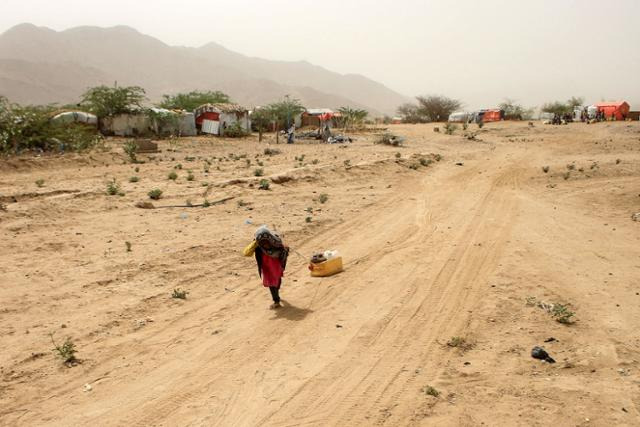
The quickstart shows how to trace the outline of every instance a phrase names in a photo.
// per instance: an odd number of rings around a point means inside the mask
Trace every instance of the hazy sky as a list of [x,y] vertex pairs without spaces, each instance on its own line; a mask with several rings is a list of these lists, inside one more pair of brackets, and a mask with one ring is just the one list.
[[507,96],[532,106],[573,95],[584,96],[589,103],[605,99],[628,99],[636,109],[640,109],[640,0],[458,0],[454,2],[423,0],[316,0],[228,0],[150,1],[116,0],[97,2],[70,0],[0,0],[0,32],[24,21],[58,30],[81,25],[113,26],[128,25],[172,45],[199,46],[212,40],[242,54],[280,60],[305,60],[341,73],[359,73],[375,79],[406,95],[442,94],[461,99],[470,108],[495,105]]

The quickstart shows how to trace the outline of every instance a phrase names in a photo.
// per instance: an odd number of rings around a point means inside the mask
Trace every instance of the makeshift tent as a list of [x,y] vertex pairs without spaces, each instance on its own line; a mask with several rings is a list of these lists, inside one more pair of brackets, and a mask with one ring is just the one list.
[[236,104],[221,104],[206,104],[199,107],[195,110],[195,123],[202,133],[208,133],[223,136],[225,128],[237,122],[243,130],[250,132],[251,128],[251,122],[249,116],[249,110]]
[[94,115],[89,113],[78,111],[67,111],[55,115],[51,120],[57,123],[81,123],[97,127],[98,123],[98,118]]
[[499,121],[503,119],[503,115],[501,110],[485,110],[481,120],[484,122],[494,122]]
[[454,112],[449,116],[448,121],[451,122],[464,123],[469,121],[470,117],[470,113],[464,112]]
[[621,101],[617,102],[607,102],[599,103],[595,104],[599,111],[603,112],[606,119],[615,118],[615,120],[625,120],[627,117],[630,110],[629,104],[625,101]]
[[318,108],[316,109],[307,109],[302,115],[302,126],[314,126],[318,127],[324,123],[328,123],[332,127],[336,124],[333,119],[340,116],[340,114],[329,109],[325,108]]
[[159,108],[149,108],[154,113],[151,117],[151,127],[156,135],[162,135],[196,136],[197,132],[195,122],[195,117],[193,113],[178,110],[178,111]]

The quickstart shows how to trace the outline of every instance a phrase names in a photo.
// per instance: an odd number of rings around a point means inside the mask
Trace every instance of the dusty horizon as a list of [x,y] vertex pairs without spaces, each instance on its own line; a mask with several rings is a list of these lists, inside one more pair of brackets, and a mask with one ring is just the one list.
[[538,107],[545,102],[566,99],[572,96],[584,97],[586,103],[626,99],[636,110],[640,104],[640,85],[636,77],[640,72],[640,51],[633,43],[640,34],[640,30],[632,21],[640,12],[640,4],[631,0],[619,0],[604,7],[597,1],[537,2],[537,7],[490,0],[479,5],[468,0],[453,6],[410,0],[399,2],[382,1],[374,9],[360,0],[344,4],[328,0],[322,9],[306,7],[305,2],[279,1],[266,4],[245,1],[219,6],[196,0],[192,7],[181,9],[172,3],[158,2],[150,12],[147,4],[136,4],[115,0],[109,9],[96,12],[82,7],[79,1],[63,0],[55,5],[40,0],[26,1],[7,0],[0,18],[0,33],[22,23],[30,23],[60,31],[79,26],[128,26],[170,45],[196,47],[213,42],[244,55],[282,61],[305,61],[342,74],[362,74],[408,97],[425,94],[441,94],[461,100],[467,109],[495,106],[506,98],[514,99],[526,106]]

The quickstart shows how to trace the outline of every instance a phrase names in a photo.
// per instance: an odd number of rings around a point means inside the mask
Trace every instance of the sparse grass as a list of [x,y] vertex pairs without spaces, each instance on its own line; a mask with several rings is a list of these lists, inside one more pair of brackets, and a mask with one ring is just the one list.
[[137,174],[140,170],[140,168],[136,166],[134,169],[134,170]]
[[463,130],[466,131],[468,128],[468,123],[466,122],[465,121],[462,125]]
[[262,168],[258,168],[254,170],[254,176],[258,177],[263,176],[264,176],[264,170]]
[[413,163],[409,165],[409,169],[413,170],[417,170],[419,167],[419,165],[415,163]]
[[575,164],[567,164],[566,166],[567,170],[571,171],[574,170],[575,170]]
[[440,392],[437,389],[430,385],[428,385],[423,388],[423,392],[427,395],[431,396],[436,398],[440,396]]
[[36,186],[40,188],[44,187],[45,181],[44,179],[37,179],[35,182]]
[[245,207],[249,205],[249,203],[244,201],[245,200],[238,200],[237,202],[237,206],[240,207]]
[[163,191],[159,189],[153,189],[148,192],[149,199],[158,200],[162,197]]
[[563,176],[564,180],[568,180],[569,179],[571,175],[570,171],[568,171],[563,174]]
[[180,299],[185,300],[187,299],[188,292],[179,288],[175,289],[174,289],[172,294],[172,298],[176,299]]
[[319,160],[317,159],[313,159],[312,162],[313,165],[317,165],[319,162]]
[[479,129],[482,129],[484,125],[484,123],[485,122],[481,121],[477,123]]
[[270,156],[281,154],[281,150],[273,148],[265,148],[264,150],[264,154]]
[[437,161],[435,162],[440,162],[442,160],[442,156],[439,154],[435,154],[434,159]]
[[329,198],[328,194],[324,193],[323,193],[319,195],[318,201],[322,204],[326,203],[327,202]]
[[193,173],[189,170],[186,178],[188,182],[189,181],[194,181],[195,179],[195,177]]
[[305,210],[306,212],[310,214],[313,213],[313,208],[311,207],[307,207]]
[[557,322],[564,324],[570,324],[574,323],[574,318],[575,313],[570,310],[567,305],[558,303],[554,303],[551,312],[551,314]]
[[132,140],[127,140],[123,145],[123,149],[126,155],[128,156],[131,163],[137,163],[137,158],[136,154],[138,147],[136,142]]
[[402,155],[400,152],[396,152],[395,157],[398,159],[400,159]]
[[132,176],[129,178],[129,182],[131,183],[135,183],[139,182],[140,178],[137,176]]
[[343,160],[345,161],[343,162],[345,167],[347,168],[351,166],[351,162],[348,158],[347,160]]
[[206,198],[203,203],[203,207],[206,208],[210,207],[211,205],[211,204]]
[[257,165],[261,167],[264,166],[264,162],[260,161],[255,162],[257,163]]
[[62,345],[58,345],[55,341],[53,332],[50,336],[54,348],[53,350],[63,362],[64,364],[69,365],[73,365],[78,361],[75,355],[77,351],[73,342],[68,336]]
[[429,166],[432,162],[432,160],[430,159],[421,158],[419,161],[421,165],[425,167]]
[[168,179],[171,180],[175,181],[178,177],[177,173],[175,171],[171,171],[168,175]]
[[186,206],[189,207],[193,207],[193,205],[191,199],[187,199],[185,203]]
[[550,167],[548,166],[543,166],[542,169],[545,174],[549,172],[550,171]]
[[259,189],[262,190],[269,190],[270,188],[270,183],[268,180],[264,179],[261,179],[259,183]]
[[124,192],[122,192],[120,184],[117,182],[115,178],[113,179],[107,183],[106,189],[106,193],[111,196],[120,195],[120,196],[124,196]]
[[474,346],[472,343],[468,342],[466,338],[458,336],[454,336],[447,342],[447,346],[460,349],[460,350],[465,351],[472,349]]
[[401,146],[404,142],[404,138],[395,135],[389,132],[385,132],[373,142],[376,144],[380,144],[394,146]]
[[131,252],[132,250],[132,245],[129,241],[125,241],[126,251],[127,252]]
[[568,325],[575,323],[574,317],[576,312],[571,311],[568,304],[556,303],[547,303],[543,301],[539,301],[536,297],[531,296],[526,298],[526,302],[527,306],[536,307],[540,308],[544,310],[552,316],[557,322]]
[[456,124],[452,123],[446,123],[444,126],[444,130],[445,134],[449,135],[453,135],[454,133],[458,128],[458,127]]
[[178,170],[181,170],[183,168],[182,164],[178,163],[180,164],[177,164],[174,168]]
[[311,223],[312,221],[312,217],[309,216],[305,218],[305,222],[307,223]]

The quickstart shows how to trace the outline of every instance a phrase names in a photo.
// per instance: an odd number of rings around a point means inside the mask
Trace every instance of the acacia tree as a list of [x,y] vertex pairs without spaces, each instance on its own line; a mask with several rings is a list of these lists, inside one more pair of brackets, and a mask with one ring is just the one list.
[[167,109],[176,109],[188,111],[193,111],[200,106],[205,104],[230,103],[231,101],[228,95],[220,91],[199,91],[198,90],[185,93],[180,93],[173,95],[163,95],[163,99],[159,106],[159,107]]
[[532,118],[534,111],[532,108],[525,108],[514,100],[507,97],[499,106],[500,110],[504,111],[504,118],[507,120],[528,120]]
[[399,116],[401,116],[404,123],[413,123],[411,124],[420,123],[424,123],[428,121],[422,116],[417,105],[409,103],[405,103],[398,107],[397,112]]
[[289,126],[296,116],[305,111],[305,108],[298,99],[291,99],[287,97],[283,100],[268,105],[267,107],[271,112],[272,118],[276,125],[276,130],[278,130],[281,125]]
[[556,101],[543,104],[541,109],[543,112],[561,115],[568,114],[572,113],[576,107],[582,106],[584,102],[584,98],[580,97],[572,97],[566,102]]
[[82,100],[80,105],[100,118],[139,111],[143,109],[142,104],[146,99],[145,92],[143,88],[137,86],[119,87],[110,87],[102,85],[88,89],[82,96]]
[[435,95],[429,96],[420,96],[416,97],[419,104],[418,110],[420,114],[432,122],[436,122],[447,121],[451,113],[459,109],[462,105],[461,101],[443,96]]

